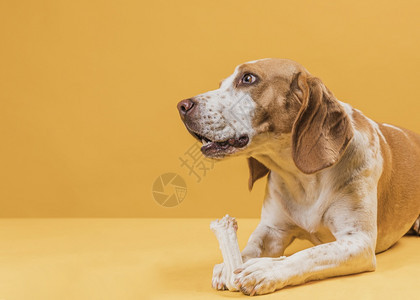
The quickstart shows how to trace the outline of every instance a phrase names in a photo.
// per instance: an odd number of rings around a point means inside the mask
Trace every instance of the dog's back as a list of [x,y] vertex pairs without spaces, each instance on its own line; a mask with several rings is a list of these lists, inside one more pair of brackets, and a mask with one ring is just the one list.
[[376,248],[376,252],[381,252],[387,249],[391,246],[408,231],[419,216],[420,212],[420,136],[406,129],[399,128],[388,124],[378,124],[382,137],[380,138],[381,146],[381,151],[384,159],[383,170],[378,187],[378,238]]

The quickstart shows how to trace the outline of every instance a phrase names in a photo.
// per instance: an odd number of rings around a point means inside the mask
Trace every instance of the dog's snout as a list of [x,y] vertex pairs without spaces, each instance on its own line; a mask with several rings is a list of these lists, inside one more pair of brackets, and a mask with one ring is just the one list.
[[181,116],[183,117],[187,115],[187,113],[191,112],[195,105],[194,101],[191,98],[183,100],[178,103],[177,107],[179,111]]

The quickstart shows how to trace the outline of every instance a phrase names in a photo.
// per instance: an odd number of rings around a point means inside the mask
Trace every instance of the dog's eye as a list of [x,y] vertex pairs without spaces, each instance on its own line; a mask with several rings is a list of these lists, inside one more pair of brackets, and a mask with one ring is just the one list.
[[246,84],[251,84],[255,82],[257,78],[252,74],[246,73],[248,74],[244,74],[241,80],[241,83]]

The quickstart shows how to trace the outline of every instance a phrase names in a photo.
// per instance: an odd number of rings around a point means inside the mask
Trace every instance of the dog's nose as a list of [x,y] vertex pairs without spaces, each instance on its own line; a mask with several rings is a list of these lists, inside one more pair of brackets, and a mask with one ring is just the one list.
[[190,98],[188,99],[183,100],[178,103],[177,107],[182,117],[183,117],[194,108],[195,104],[193,100]]

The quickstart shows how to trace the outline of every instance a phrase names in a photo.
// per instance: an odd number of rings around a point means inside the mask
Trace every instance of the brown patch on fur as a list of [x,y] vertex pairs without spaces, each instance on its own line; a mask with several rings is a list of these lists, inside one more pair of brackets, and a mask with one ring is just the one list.
[[[353,136],[353,129],[349,118],[343,108],[338,102],[333,95],[323,84],[318,78],[310,77],[306,79],[304,78],[298,80],[306,80],[309,90],[308,94],[309,96],[303,99],[303,104],[293,128],[292,139],[292,150],[293,158],[297,167],[304,173],[311,174],[333,165],[338,161],[346,149]],[[305,86],[304,81],[298,86]]]
[[377,215],[378,233],[376,252],[383,252],[391,246],[408,231],[419,215],[420,211],[420,136],[408,130],[401,128],[402,132],[378,123],[380,129],[386,140],[380,137],[381,152],[384,160],[383,167],[383,171],[378,186],[378,211]]
[[[292,126],[301,105],[298,96],[292,91],[294,75],[301,73],[304,74],[310,74],[301,65],[289,60],[267,60],[256,63],[243,64],[239,67],[238,74],[234,80],[234,83],[237,89],[247,89],[257,106],[253,120],[253,126],[257,133],[268,132],[273,132],[277,134],[288,133],[292,132]],[[236,85],[245,73],[252,73],[258,77],[257,82],[250,85]]]

